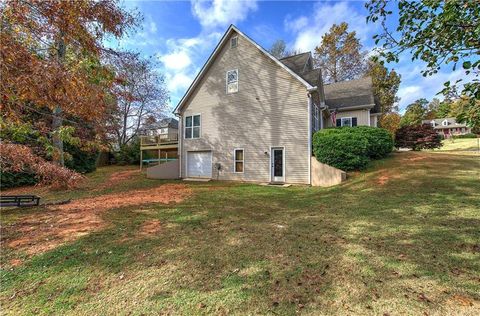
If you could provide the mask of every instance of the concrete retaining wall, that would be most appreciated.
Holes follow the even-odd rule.
[[[315,157],[311,157],[311,186],[319,186],[326,187],[336,185],[341,183],[341,182],[346,180],[346,172],[331,166],[319,162]]]
[[[147,178],[156,179],[179,179],[179,161],[178,159],[176,160],[163,163],[147,168]]]

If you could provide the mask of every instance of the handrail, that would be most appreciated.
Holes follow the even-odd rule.
[[[166,143],[174,143],[178,142],[178,135],[174,134],[175,135],[166,135],[146,136],[140,136],[140,142],[141,146],[149,146],[158,145]]]

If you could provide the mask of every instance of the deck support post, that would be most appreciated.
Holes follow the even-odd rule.
[[[140,171],[142,170],[143,160],[143,151],[144,150],[140,149]]]

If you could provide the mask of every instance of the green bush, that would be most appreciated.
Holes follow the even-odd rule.
[[[313,141],[313,146],[314,154],[319,161],[343,170],[347,171],[351,170],[362,169],[366,167],[370,159],[379,159],[388,155],[393,149],[394,142],[392,137],[387,130],[379,128],[364,126],[359,126],[355,127],[342,127],[322,130],[314,134]]]
[[[345,171],[360,169],[362,169],[366,167],[369,161],[367,153],[368,142],[366,138],[360,135],[345,133],[333,133],[329,132],[323,133],[320,131],[313,136],[313,144],[314,154],[317,160],[321,162],[335,167]]]
[[[22,172],[10,173],[12,172],[1,172],[0,175],[0,188],[3,189],[24,186],[33,185],[37,183],[37,180],[34,174],[30,173]]]
[[[65,166],[70,169],[71,169],[80,173],[87,173],[92,172],[96,170],[96,160],[100,153],[96,150],[88,151],[82,150],[78,147],[73,145],[65,144],[64,147],[65,152],[69,153],[72,158],[65,161]]]
[[[469,133],[462,135],[457,135],[453,137],[456,138],[460,138],[458,139],[469,138],[477,138],[477,135],[473,133]]]
[[[340,132],[352,133],[361,135],[365,137],[368,141],[367,150],[367,155],[372,159],[380,159],[385,157],[392,152],[394,146],[394,142],[391,134],[385,129],[367,126],[359,126],[355,127],[341,127]]]
[[[117,164],[124,165],[139,164],[140,162],[140,143],[138,139],[134,139],[136,140],[133,140],[127,144],[121,147],[119,151],[115,153],[115,160]]]

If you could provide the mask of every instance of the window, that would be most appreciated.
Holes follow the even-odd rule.
[[[237,69],[233,70],[227,71],[226,76],[226,90],[227,94],[234,93],[238,91],[238,70]]]
[[[230,48],[236,48],[238,44],[238,36],[235,36],[231,38],[230,41]]]
[[[168,129],[166,128],[161,128],[160,130],[160,134],[167,134],[168,133]]]
[[[234,152],[234,172],[237,173],[243,173],[244,171],[244,150],[242,149],[235,149]]]
[[[442,123],[443,126],[448,126],[448,121],[446,120],[445,119]]]
[[[319,130],[319,109],[317,105],[315,103],[314,106],[314,130],[317,131]]]
[[[185,117],[185,137],[186,139],[193,138],[199,138],[200,136],[200,131],[201,121],[199,113],[198,115],[188,116]]]
[[[346,126],[357,126],[357,117],[342,117],[344,118],[340,118],[336,119],[336,125],[337,127]]]

